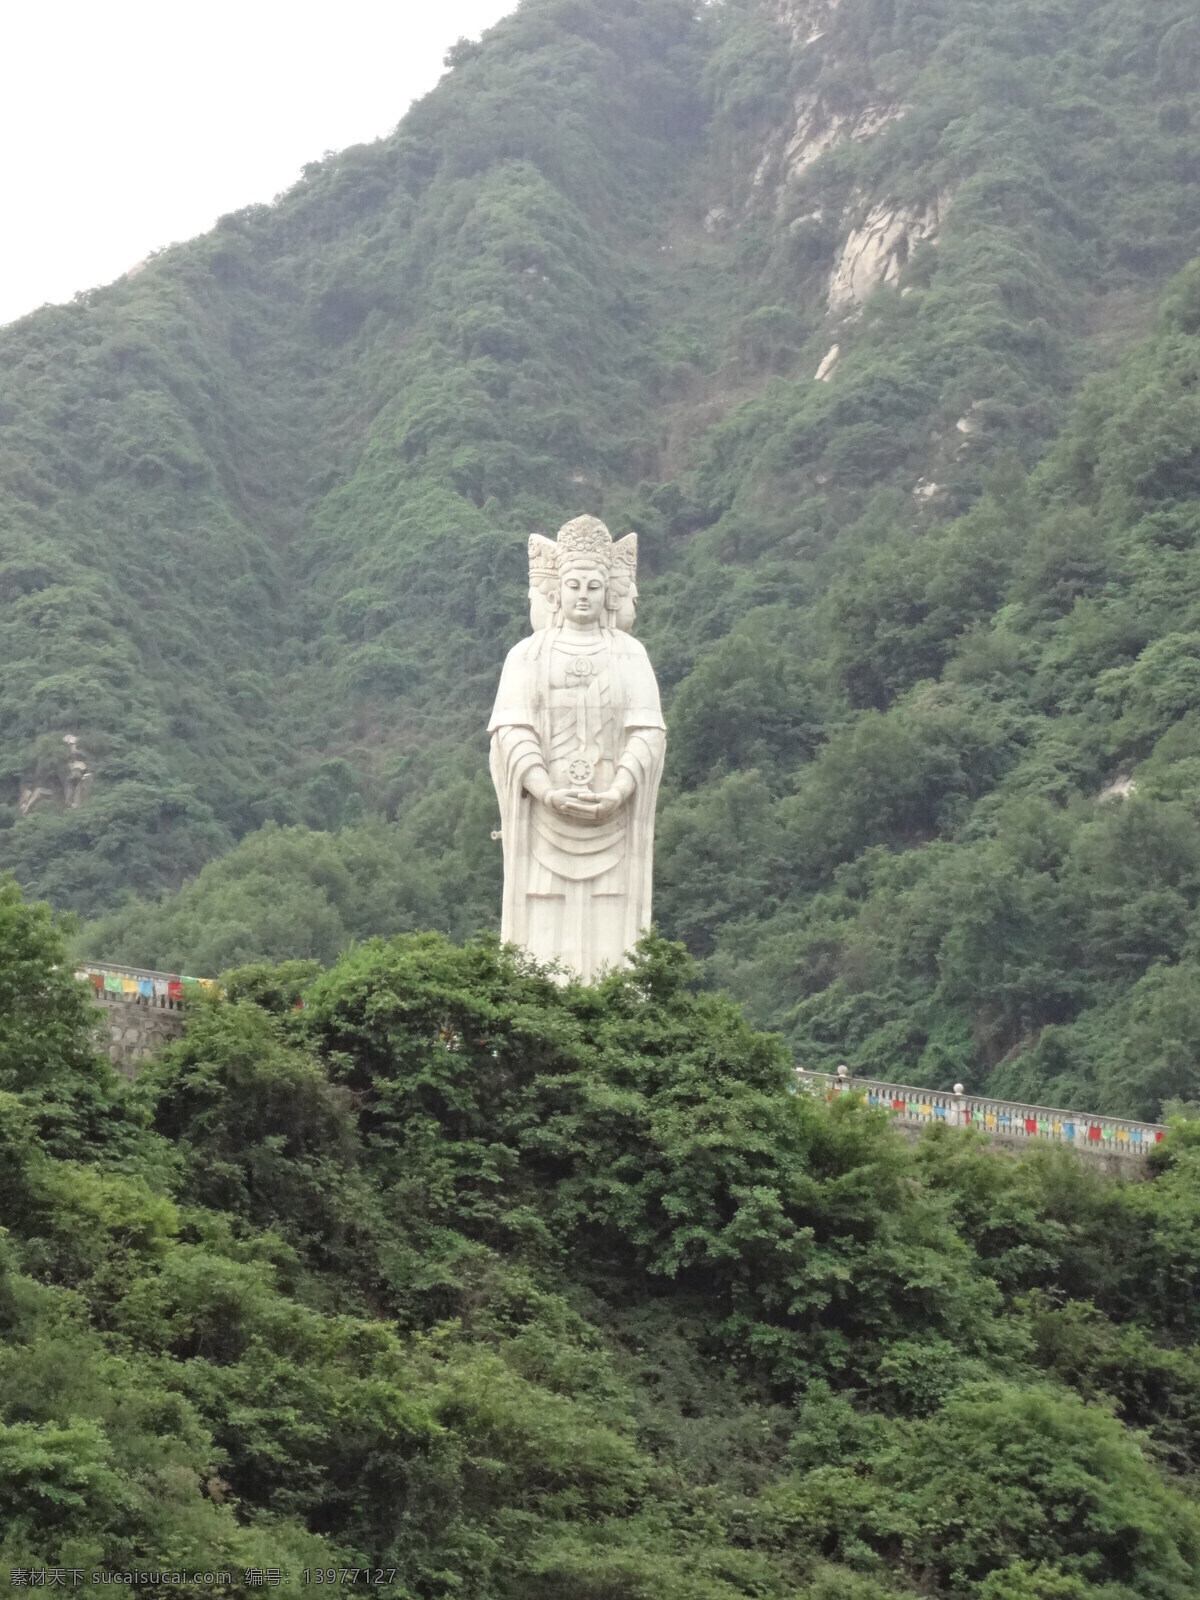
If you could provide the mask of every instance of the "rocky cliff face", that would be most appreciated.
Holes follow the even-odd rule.
[[[947,195],[920,207],[900,205],[892,201],[875,202],[859,225],[851,227],[829,279],[827,302],[830,313],[844,314],[862,306],[875,290],[884,286],[898,288],[902,271],[919,245],[935,242],[943,215],[949,204]],[[855,213],[850,210],[843,214],[843,223]],[[869,203],[863,198],[858,199],[859,209]]]
[[[899,287],[903,270],[919,247],[935,242],[950,204],[950,187],[933,188],[920,202],[904,202],[891,193],[855,188],[832,215],[822,206],[796,212],[796,199],[807,191],[806,177],[825,158],[847,146],[864,146],[878,141],[913,109],[910,102],[890,95],[860,70],[847,72],[847,41],[838,27],[839,0],[777,0],[768,9],[792,63],[792,76],[802,85],[789,93],[786,111],[764,135],[745,200],[749,213],[766,205],[793,236],[820,235],[833,245],[825,299],[827,311],[836,318],[855,313],[879,287]]]

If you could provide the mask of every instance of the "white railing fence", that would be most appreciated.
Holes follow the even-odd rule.
[[[1056,1143],[1074,1148],[1083,1153],[1141,1159],[1166,1136],[1165,1126],[1061,1109],[966,1095],[960,1083],[950,1093],[851,1075],[844,1065],[833,1074],[796,1068],[797,1087],[829,1099],[848,1094],[862,1095],[868,1105],[889,1110],[900,1124],[917,1127],[938,1124],[957,1127],[974,1126],[998,1138]]]

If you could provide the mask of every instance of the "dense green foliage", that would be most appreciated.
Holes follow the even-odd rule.
[[[588,509],[643,536],[642,630],[664,688],[671,737],[657,844],[658,923],[814,1067],[844,1060],[893,1077],[1143,1115],[1200,1096],[1200,796],[1196,539],[1200,526],[1200,199],[1200,41],[1178,0],[794,0],[525,0],[383,141],[318,163],[274,206],[249,208],[110,287],[0,330],[0,859],[28,889],[93,918],[83,943],[90,954],[208,972],[245,960],[333,957],[352,939],[432,927],[459,939],[496,923],[500,868],[482,729],[504,649],[522,632],[524,534]],[[880,204],[938,216],[938,228],[852,316],[827,312],[827,281],[851,232]],[[67,733],[75,733],[96,777],[77,810],[61,804]],[[800,164],[786,149],[801,124],[825,148]],[[812,377],[834,339],[841,353],[829,383]]]
[[[634,967],[593,989],[559,988],[486,942],[457,948],[428,933],[362,945],[332,968],[246,966],[190,1013],[188,1032],[131,1087],[88,1053],[86,1001],[45,908],[25,906],[11,884],[0,888],[0,1015],[19,1019],[0,1050],[0,1566],[220,1570],[251,1566],[395,1568],[382,1592],[418,1600],[879,1600],[916,1595],[954,1600],[1179,1600],[1200,1585],[1200,1300],[1200,1143],[1183,1123],[1159,1154],[1153,1181],[1128,1187],[1101,1179],[1070,1153],[1046,1149],[1019,1163],[946,1128],[914,1149],[875,1111],[793,1095],[780,1042],[750,1030],[730,1002],[699,991],[682,948],[648,940]]]

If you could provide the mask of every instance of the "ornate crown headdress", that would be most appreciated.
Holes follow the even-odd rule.
[[[582,561],[593,561],[607,573],[612,564],[613,542],[609,530],[599,519],[591,516],[582,516],[567,523],[559,531],[556,543],[558,565],[560,572],[569,564],[577,564]]]
[[[530,580],[534,583],[547,578],[556,578],[558,573],[558,559],[557,548],[554,541],[539,534],[532,534],[528,540],[528,552]]]

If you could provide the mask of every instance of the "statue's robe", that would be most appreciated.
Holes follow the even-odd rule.
[[[643,645],[628,634],[604,627],[582,639],[551,626],[518,643],[507,656],[490,724],[491,770],[501,810],[504,871],[502,938],[523,947],[541,962],[558,961],[588,982],[604,967],[616,967],[650,924],[654,818],[665,749],[665,730],[656,681]],[[613,817],[600,825],[558,814],[526,792],[524,778],[538,765],[547,770],[552,788],[606,790],[623,765],[635,779],[633,796]],[[592,768],[584,783],[579,782],[580,761]]]

